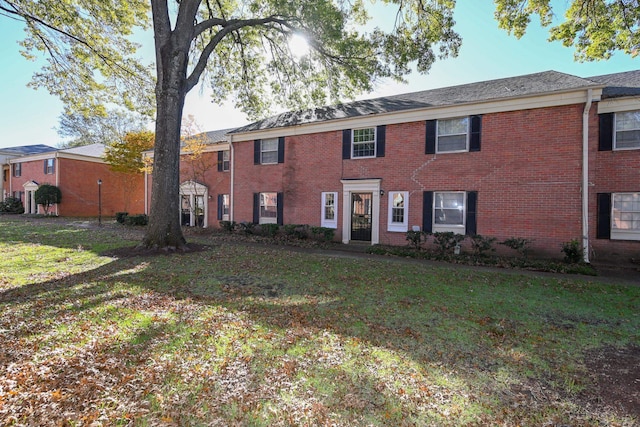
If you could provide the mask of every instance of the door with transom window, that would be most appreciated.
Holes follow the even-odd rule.
[[[372,193],[352,193],[351,202],[351,240],[362,241],[371,241],[372,231]]]

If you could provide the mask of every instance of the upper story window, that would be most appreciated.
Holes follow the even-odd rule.
[[[54,159],[45,159],[44,162],[44,173],[47,174],[53,174],[54,172]]]
[[[269,164],[278,163],[278,138],[273,138],[271,139],[265,139],[261,140],[260,155],[260,164]]]
[[[455,152],[468,151],[469,120],[467,116],[462,118],[459,118],[437,121],[437,140],[436,151],[437,153],[446,152]]]
[[[447,153],[472,152],[480,151],[481,147],[481,136],[482,116],[478,115],[465,117],[446,119],[430,120],[426,121],[426,127],[425,154]]]
[[[405,191],[389,191],[389,196],[388,230],[389,231],[406,232],[408,229],[408,205],[409,193]]]
[[[376,135],[375,128],[365,128],[361,129],[354,129],[352,133],[352,158],[367,157],[375,157],[376,153]]]
[[[259,139],[254,141],[254,164],[276,164],[284,162],[284,151],[285,137],[278,137],[280,138]]]
[[[230,169],[230,151],[228,150],[226,150],[222,152],[222,170],[225,171],[229,171]]]
[[[13,166],[13,176],[16,177],[20,177],[21,175],[21,163],[14,163]]]
[[[623,112],[615,113],[615,128],[613,148],[616,149],[636,149],[640,148],[640,111],[631,111],[629,112]]]

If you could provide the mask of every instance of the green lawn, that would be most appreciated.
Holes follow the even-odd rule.
[[[114,259],[100,255],[106,250],[137,243],[138,235],[122,225],[88,228],[78,222],[0,217],[0,332],[0,425],[236,425],[240,426],[485,425],[636,425],[639,413],[609,406],[600,397],[597,373],[588,368],[587,356],[609,348],[640,347],[640,287],[607,285],[576,276],[553,278],[477,271],[459,267],[440,267],[375,258],[355,258],[310,254],[275,246],[229,244],[214,234],[196,237],[211,248],[195,253]]]

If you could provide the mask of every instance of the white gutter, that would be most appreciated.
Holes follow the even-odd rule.
[[[144,213],[149,216],[148,205],[148,173],[146,169],[145,167],[144,176]]]
[[[54,168],[56,176],[55,181],[56,179],[56,184],[55,184],[59,189],[60,183],[59,185],[60,179],[60,160],[59,153],[57,150],[54,157]],[[55,207],[56,216],[59,216],[59,204],[56,204]]]
[[[583,114],[583,142],[582,146],[583,154],[582,177],[582,225],[583,233],[582,240],[583,260],[586,264],[590,262],[589,257],[589,193],[588,189],[589,185],[589,157],[588,153],[589,147],[589,118],[593,97],[592,89],[587,89],[587,98]]]
[[[230,151],[230,192],[229,199],[230,197],[229,204],[229,222],[234,220],[234,175],[235,170],[234,161],[235,160],[233,142],[233,135],[228,135],[228,139]]]

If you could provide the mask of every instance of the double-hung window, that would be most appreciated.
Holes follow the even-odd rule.
[[[260,164],[274,164],[278,163],[278,138],[272,138],[270,139],[265,139],[261,140],[260,151]]]
[[[338,192],[323,192],[321,200],[321,226],[328,228],[337,228]]]
[[[229,221],[230,217],[230,198],[229,194],[218,194],[218,220]]]
[[[218,151],[218,171],[221,172],[228,172],[230,169],[230,151],[228,150]]]
[[[354,129],[352,132],[352,158],[375,157],[376,155],[376,127],[369,127],[371,128]]]
[[[397,232],[406,232],[408,229],[408,205],[409,193],[405,191],[389,191],[388,227],[388,231]]]
[[[259,220],[259,224],[277,223],[277,192],[269,192],[267,193],[260,193]]]
[[[54,159],[45,159],[44,162],[44,173],[47,174],[53,174],[54,172]]]
[[[469,150],[469,117],[461,117],[463,118],[458,118],[442,120],[437,120],[437,137],[436,152],[438,153],[449,152],[463,152]]]
[[[611,239],[640,240],[640,193],[613,193],[612,198],[611,225]]]
[[[465,192],[434,192],[433,215],[433,232],[444,232],[451,231],[464,234],[465,230]]]
[[[21,175],[21,163],[14,163],[13,166],[13,176],[16,177],[20,177]]]
[[[640,149],[640,111],[630,111],[628,112],[621,112],[615,113],[615,128],[613,148],[621,150],[628,149]]]

